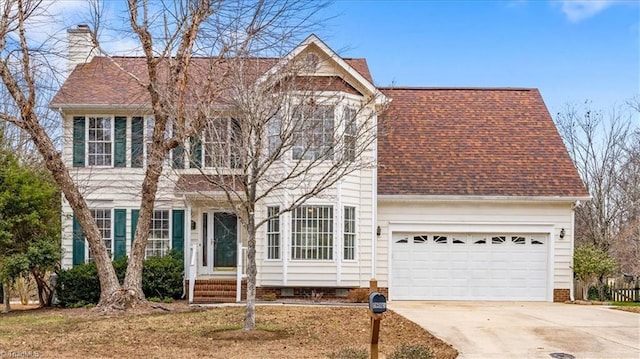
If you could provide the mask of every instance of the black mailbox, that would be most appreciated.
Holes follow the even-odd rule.
[[[386,299],[384,295],[378,292],[372,292],[369,296],[369,308],[372,312],[376,314],[383,313],[385,312],[387,308],[386,303]]]

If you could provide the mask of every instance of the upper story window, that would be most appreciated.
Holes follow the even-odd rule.
[[[204,167],[211,168],[238,168],[241,164],[240,147],[242,140],[240,123],[236,119],[226,118],[212,119],[205,128],[203,137]]]
[[[88,147],[87,152],[87,162],[89,166],[112,166],[113,150],[113,119],[110,117],[96,117],[87,117],[87,143]]]
[[[145,158],[148,160],[150,157],[150,146],[152,142],[153,138],[153,134],[155,125],[155,119],[152,117],[148,117],[146,120],[146,127],[144,131],[145,145]],[[172,127],[172,123],[168,120],[165,130],[165,134],[164,138],[167,139],[171,137],[173,128]],[[164,161],[164,165],[168,165],[171,158],[171,151],[165,158]]]
[[[354,108],[344,107],[343,118],[345,128],[344,131],[344,153],[345,159],[350,161],[354,161],[356,157],[357,125],[357,112]]]
[[[293,147],[293,159],[296,160],[302,159],[307,160],[314,160],[322,157],[328,159],[333,158],[334,136],[334,128],[335,124],[334,117],[334,106],[320,105],[318,106],[304,106],[293,114],[296,124],[295,143]]]

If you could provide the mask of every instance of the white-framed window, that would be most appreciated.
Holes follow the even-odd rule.
[[[203,163],[205,168],[237,168],[241,165],[239,152],[242,139],[241,134],[241,127],[238,120],[230,118],[217,118],[209,121],[204,130],[203,139]]]
[[[148,161],[150,154],[150,147],[153,137],[153,133],[155,125],[155,118],[151,117],[145,117],[145,127],[144,132],[145,144],[144,148],[145,156],[144,155],[145,161]],[[165,130],[165,139],[171,138],[173,130],[172,122],[168,120]],[[167,155],[164,160],[164,166],[169,166],[172,154],[171,150]]]
[[[307,205],[296,208],[292,213],[291,259],[296,260],[333,260],[333,238],[334,234],[333,225],[334,220],[333,215],[333,206],[327,205]]]
[[[267,209],[267,214],[270,218],[267,223],[267,259],[276,260],[280,259],[280,254],[281,250],[280,239],[281,238],[280,231],[280,217],[277,215],[279,211],[279,206],[268,206]]]
[[[355,251],[356,229],[356,219],[355,215],[356,211],[355,207],[345,206],[344,209],[344,222],[343,245],[343,260],[355,260]]]
[[[343,108],[344,134],[343,138],[344,144],[344,155],[346,159],[350,161],[354,161],[356,157],[356,151],[357,119],[356,121],[357,112],[355,109],[348,107]]]
[[[282,144],[282,140],[280,136],[281,135],[282,119],[279,113],[270,118],[267,126],[267,130],[268,152],[270,156],[277,152],[279,148]]]
[[[88,166],[113,166],[113,140],[114,134],[113,117],[107,116],[87,116],[87,162]]]
[[[110,258],[113,258],[113,246],[114,242],[113,240],[112,217],[112,213],[111,209],[92,209],[91,212],[92,216],[95,221]],[[92,261],[93,257],[91,252],[92,251],[88,250],[89,246],[86,247],[88,251],[87,256],[88,261]]]
[[[305,160],[314,160],[322,157],[326,159],[332,159],[333,155],[335,124],[334,117],[335,107],[327,105],[319,105],[315,106],[303,106],[293,114],[296,125],[295,138],[292,156],[294,160],[304,159]]]
[[[164,256],[169,252],[171,243],[170,234],[170,210],[154,210],[152,215],[147,246],[145,252],[145,258],[157,256]]]

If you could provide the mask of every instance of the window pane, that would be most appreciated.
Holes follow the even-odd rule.
[[[292,259],[330,260],[333,259],[333,206],[301,206],[292,212]]]
[[[330,160],[333,156],[334,134],[334,114],[335,108],[332,106],[306,106],[297,110],[293,117],[296,129],[293,150],[293,159],[301,159],[314,160],[323,157]]]
[[[88,159],[88,164],[91,166],[111,166],[112,150],[112,138],[111,134],[112,128],[112,118],[108,117],[88,117],[88,140],[87,138],[88,149],[87,155]]]
[[[164,256],[170,251],[170,233],[169,229],[170,225],[169,220],[169,210],[155,210],[152,215],[151,224],[149,231],[149,236],[147,246],[145,252],[145,258],[157,256]]]
[[[355,207],[344,207],[344,234],[343,257],[344,260],[355,260]]]
[[[92,209],[91,212],[102,238],[110,258],[112,257],[113,249],[113,241],[111,227],[111,209]],[[93,254],[89,250],[88,260],[93,260]]]
[[[280,259],[280,236],[279,223],[280,219],[279,216],[269,219],[267,223],[267,259]],[[279,206],[273,207],[267,207],[267,212],[268,216],[275,216],[279,211]]]

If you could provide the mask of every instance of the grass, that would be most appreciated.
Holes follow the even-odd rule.
[[[613,309],[640,314],[640,302],[612,302],[611,305]]]
[[[229,358],[324,358],[341,349],[355,347],[368,350],[370,321],[366,307],[292,306],[261,306],[257,308],[257,330],[248,332],[242,330],[244,307],[221,307],[195,311],[182,302],[165,305],[171,312],[147,310],[107,316],[86,308],[68,309],[44,309],[0,314],[0,352],[32,352],[41,357],[71,358],[116,357],[166,357],[187,358],[196,357]],[[426,345],[434,352],[436,358],[449,359],[457,357],[457,351],[423,329],[389,310],[382,320],[379,349],[381,359],[401,345]]]
[[[612,302],[611,304],[612,306],[629,307],[640,307],[640,302]]]

